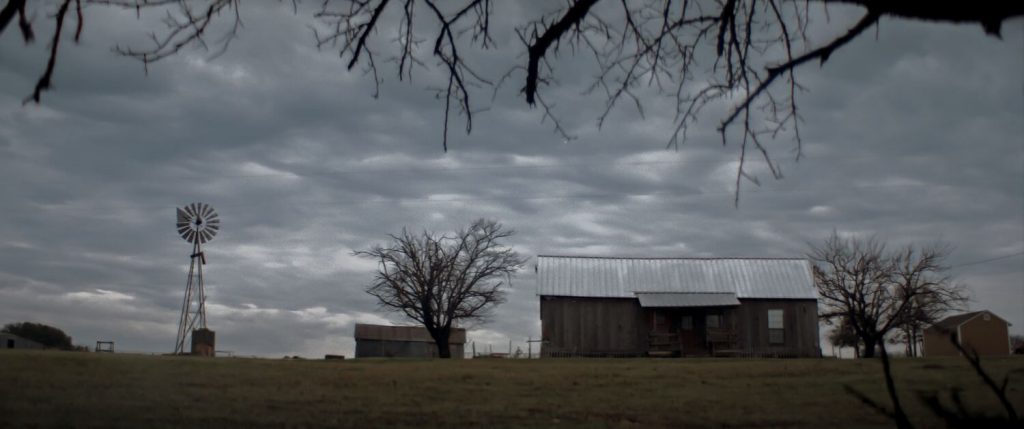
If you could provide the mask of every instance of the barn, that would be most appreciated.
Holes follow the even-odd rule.
[[[953,335],[956,341],[967,349],[976,351],[980,356],[1005,356],[1010,354],[1009,328],[1010,323],[987,310],[981,310],[947,317],[935,323],[924,331],[923,340],[923,353],[925,357],[944,356],[959,356],[959,352],[950,341],[950,335]]]
[[[41,344],[10,333],[0,332],[0,349],[41,349],[46,348]]]
[[[550,357],[569,356],[749,356],[820,357],[816,288],[813,282],[811,263],[805,259],[731,258],[631,258],[541,255],[536,265],[542,336],[542,355]]]
[[[357,358],[366,357],[413,358],[433,358],[438,356],[437,348],[433,339],[424,327],[407,326],[393,326],[362,324],[356,324],[354,334],[356,345],[355,355]],[[452,328],[449,343],[451,357],[458,359],[464,357],[464,346],[466,339],[465,329],[457,328]]]

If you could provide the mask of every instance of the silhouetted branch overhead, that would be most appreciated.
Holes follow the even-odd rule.
[[[997,397],[1007,414],[1008,419],[1012,422],[1018,421],[1018,416],[1015,408],[1007,395],[1007,389],[1009,382],[1009,375],[1005,376],[1001,383],[997,383],[982,367],[980,357],[976,351],[964,347],[958,340],[955,334],[950,334],[949,338],[951,342],[964,358],[968,360],[972,367],[985,384]]]
[[[490,17],[493,7],[490,0],[474,0],[461,3],[455,9],[432,0],[368,1],[324,2],[316,15],[327,31],[314,30],[317,46],[321,48],[328,46],[339,47],[340,56],[349,58],[347,66],[351,71],[363,58],[378,87],[381,81],[374,50],[369,47],[371,38],[384,30],[378,28],[382,16],[392,10],[397,14],[398,30],[397,38],[389,39],[388,46],[397,46],[397,52],[386,58],[397,65],[397,74],[400,80],[411,79],[414,65],[426,67],[424,59],[417,57],[415,48],[426,39],[416,35],[421,26],[429,27],[425,32],[433,42],[431,54],[447,75],[446,84],[438,93],[444,102],[442,144],[447,152],[449,123],[453,109],[465,117],[465,131],[471,133],[473,112],[471,100],[471,88],[478,86],[491,86],[491,82],[473,69],[466,61],[460,50],[474,45],[485,50],[493,44],[490,33]],[[417,20],[417,4],[424,11],[421,20]],[[466,34],[471,34],[466,42],[462,37]]]
[[[986,413],[972,412],[963,401],[961,386],[952,386],[949,391],[954,407],[948,407],[940,401],[938,393],[933,391],[918,391],[918,398],[939,418],[944,422],[946,427],[957,428],[1018,428],[1021,423],[1007,393],[1009,375],[1005,376],[1001,384],[997,384],[982,366],[978,354],[960,344],[955,334],[950,334],[948,338],[952,344],[970,364],[982,381],[997,397],[1006,412],[1006,416],[994,416]],[[843,385],[846,392],[871,408],[893,420],[897,427],[903,429],[912,429],[913,425],[900,404],[900,398],[896,389],[889,357],[884,347],[880,349],[883,374],[886,383],[887,393],[893,405],[891,412],[885,407],[861,392],[848,385]]]
[[[760,155],[773,177],[782,176],[765,143],[786,135],[795,140],[797,160],[801,151],[797,69],[810,62],[822,64],[884,18],[976,25],[997,38],[1003,21],[1024,14],[1024,1],[951,2],[915,0],[569,0],[558,2],[514,3],[529,14],[513,28],[521,51],[504,56],[514,62],[505,78],[494,80],[480,72],[471,52],[496,48],[491,32],[495,9],[505,4],[486,0],[324,0],[317,3],[313,29],[316,47],[337,49],[350,70],[361,64],[364,71],[373,75],[375,89],[383,82],[380,67],[390,63],[400,80],[411,80],[414,67],[439,69],[444,77],[434,84],[443,107],[443,148],[447,151],[450,123],[454,115],[464,116],[466,133],[471,132],[477,91],[513,77],[523,79],[522,92],[528,105],[542,107],[544,119],[553,119],[554,129],[565,138],[572,138],[557,118],[552,97],[542,98],[546,87],[555,84],[558,72],[552,60],[560,54],[585,55],[595,60],[587,92],[602,91],[607,103],[597,122],[600,127],[617,104],[624,99],[642,115],[652,92],[675,101],[675,123],[666,133],[669,148],[686,141],[687,129],[708,105],[725,103],[728,107],[717,127],[722,143],[736,143],[741,159],[736,175],[737,193],[741,179],[758,180],[745,169],[748,149]],[[165,29],[151,33],[149,47],[116,47],[116,52],[149,64],[177,53],[186,46],[196,46],[219,53],[227,49],[242,27],[239,0],[75,0],[80,35],[82,27],[81,3],[137,10],[160,9]],[[812,8],[844,5],[863,9],[860,20],[835,29],[835,38],[819,43],[807,37]],[[17,14],[25,41],[32,40],[32,27],[25,18],[25,0],[8,0],[0,13],[0,35]],[[31,99],[38,102],[39,92],[49,87],[59,39],[54,39],[52,55]],[[58,34],[71,1],[63,1],[54,16]],[[419,50],[420,45],[430,43],[431,50]]]
[[[195,5],[203,2],[174,1],[159,1],[142,2],[134,7],[149,7],[173,4],[177,5],[177,13],[168,12],[162,21],[167,28],[165,34],[159,35],[155,32],[150,34],[151,48],[144,49],[116,46],[115,51],[120,54],[140,61],[148,68],[149,64],[178,53],[182,49],[188,46],[196,45],[205,50],[210,50],[210,46],[207,42],[207,30],[222,12],[230,10],[233,21],[231,27],[216,37],[213,43],[215,50],[212,56],[216,57],[226,51],[233,39],[237,37],[238,32],[242,25],[239,9],[240,4],[238,0],[215,0],[207,2],[204,7],[196,8]],[[108,2],[126,7],[133,7],[131,2]]]
[[[50,43],[50,52],[45,70],[42,75],[38,80],[31,95],[24,99],[23,104],[32,101],[39,103],[42,91],[50,89],[52,82],[52,77],[56,63],[59,48],[66,14],[72,0],[63,0],[60,5],[56,14],[54,15],[55,25],[54,35]],[[26,40],[31,40],[31,36],[25,35]],[[79,14],[79,25],[81,25],[81,17]],[[23,6],[18,10],[24,10]],[[31,29],[28,33],[31,34]],[[23,29],[23,36],[25,32]]]
[[[2,10],[0,8],[0,35],[17,13],[19,21],[19,26],[23,39],[26,43],[34,41],[34,34],[30,24],[26,17],[25,8],[26,4],[26,0],[9,0]]]

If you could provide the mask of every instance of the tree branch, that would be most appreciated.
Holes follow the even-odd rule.
[[[590,9],[599,0],[577,0],[558,21],[549,27],[539,37],[534,33],[535,40],[528,47],[528,61],[525,87],[526,101],[531,106],[535,104],[536,95],[539,76],[539,65],[541,60],[545,55],[550,46],[566,33],[572,26],[577,25],[584,19]]]
[[[61,4],[55,17],[56,26],[54,32],[54,36],[50,45],[50,52],[45,71],[36,84],[33,93],[23,100],[23,104],[27,104],[30,100],[38,104],[40,102],[41,92],[50,88],[52,75],[54,70],[65,16],[70,4],[70,0],[64,0]]]

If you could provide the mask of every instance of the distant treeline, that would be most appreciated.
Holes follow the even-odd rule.
[[[0,332],[12,334],[41,344],[45,347],[64,350],[88,350],[87,346],[77,346],[73,345],[71,337],[62,330],[58,328],[43,324],[30,322],[21,322],[19,323],[12,323],[4,325]]]

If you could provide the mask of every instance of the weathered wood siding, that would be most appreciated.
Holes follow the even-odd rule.
[[[354,338],[357,339],[395,341],[413,341],[434,343],[434,341],[429,332],[423,326],[393,326],[364,324],[356,323],[354,330]],[[449,340],[450,344],[464,344],[466,341],[466,331],[462,328],[451,328]]]
[[[431,358],[439,356],[436,345],[428,330],[421,326],[392,326],[361,324],[355,324],[354,337],[356,341],[355,357],[393,357],[416,358]],[[463,358],[466,339],[466,330],[461,328],[451,328],[449,342],[449,349],[452,358]]]
[[[355,357],[359,358],[376,357],[401,358],[438,358],[438,352],[436,344],[432,342],[356,339]],[[460,359],[464,358],[464,344],[449,344],[449,349],[452,359]]]
[[[618,298],[591,298],[542,296],[540,300],[542,331],[542,355],[641,355],[647,352],[649,335],[653,328],[652,309],[641,309],[638,299]],[[804,357],[820,357],[820,346],[818,334],[817,301],[813,300],[742,300],[739,307],[683,309],[666,311],[673,318],[662,330],[678,331],[679,323],[675,318],[691,314],[695,330],[702,331],[705,326],[703,318],[708,313],[723,314],[723,328],[735,329],[738,342],[731,351],[741,355]],[[768,328],[768,310],[783,309],[784,342],[780,344],[770,344]]]
[[[741,305],[734,312],[734,321],[738,336],[738,346],[743,353],[754,355],[773,355],[791,357],[819,357],[821,353],[820,348],[817,301],[813,300],[782,300],[756,299],[754,300],[741,300]],[[768,310],[783,309],[783,318],[784,340],[782,344],[771,344],[769,340]]]
[[[637,299],[560,297],[542,296],[540,302],[543,341],[541,351],[543,357],[562,354],[583,355],[618,355],[641,354],[646,352],[649,327],[645,320]]]

